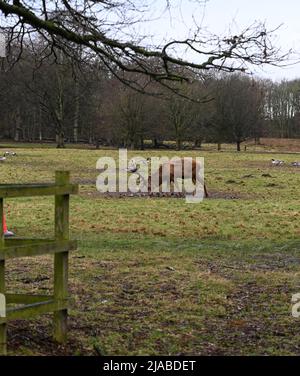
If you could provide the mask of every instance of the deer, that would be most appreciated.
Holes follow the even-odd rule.
[[[158,170],[154,173],[160,175],[154,180],[159,182],[158,185],[160,187],[165,179],[166,181],[168,177],[164,177],[163,174],[164,168],[166,167],[170,169],[170,183],[176,184],[176,178],[184,179],[189,177],[184,175],[184,158],[181,158],[175,161],[171,161],[161,164]],[[192,175],[191,177],[194,185],[197,181],[203,185],[205,197],[209,197],[206,186],[203,180],[197,174],[200,170],[200,164],[194,159],[192,159],[192,167],[191,169]],[[151,188],[151,184],[152,178],[150,173],[148,180],[148,191],[150,192]],[[176,172],[178,175],[178,171],[175,170],[181,167],[181,173],[179,172],[180,176],[175,176]]]

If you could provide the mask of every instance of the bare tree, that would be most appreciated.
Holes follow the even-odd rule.
[[[291,138],[296,136],[300,133],[295,125],[295,118],[296,114],[299,114],[300,106],[300,81],[296,80],[288,81],[284,80],[280,82],[271,82],[269,81],[265,82],[266,99],[265,108],[266,116],[271,127],[269,134],[273,135],[274,137],[287,138]]]
[[[144,147],[144,127],[143,127],[145,116],[145,97],[134,91],[123,86],[120,90],[118,98],[117,106],[115,110],[116,114],[115,118],[118,124],[119,133],[121,137],[124,141],[124,146],[134,149],[140,145],[141,149],[145,148]]]
[[[197,93],[194,86],[199,86],[195,84],[191,85],[184,84],[184,87],[181,88],[181,93],[184,93],[186,97],[193,99],[191,100],[186,99],[174,94],[167,100],[166,109],[168,115],[171,128],[176,141],[176,149],[181,151],[182,145],[182,141],[186,140],[190,138],[189,134],[196,122],[200,111],[199,106],[196,105],[197,97]]]
[[[81,46],[82,50],[81,59],[90,60],[97,56],[113,76],[136,90],[147,92],[149,82],[155,81],[174,91],[174,87],[169,81],[189,81],[188,70],[198,70],[202,71],[215,70],[226,72],[246,71],[249,65],[278,64],[287,58],[271,43],[272,31],[267,30],[264,24],[255,24],[244,30],[239,35],[224,37],[219,37],[212,35],[203,35],[201,28],[196,26],[191,38],[187,38],[183,40],[171,40],[160,46],[156,46],[150,43],[146,36],[140,34],[135,26],[144,21],[155,1],[140,0],[136,1],[128,0],[84,0],[80,1],[62,0],[47,2],[43,0],[0,0],[0,13],[2,12],[2,23],[8,32],[10,47],[16,42],[20,47],[20,55],[22,51],[22,46],[27,43],[32,44],[37,35],[44,39],[47,45],[41,59],[45,58],[50,52],[55,55],[57,50],[62,50],[75,61],[78,57],[76,46]],[[165,0],[165,7],[171,11],[173,6],[177,1],[172,2]],[[193,62],[184,57],[189,56],[189,52],[198,56]],[[132,79],[139,74],[147,76],[147,80]],[[125,72],[134,73],[128,76]],[[18,59],[19,55],[12,58]]]
[[[218,137],[223,138],[219,141],[235,142],[237,146],[237,151],[241,151],[241,143],[251,137],[257,137],[263,121],[264,97],[262,89],[258,83],[246,76],[242,76],[238,74],[222,76],[218,83],[215,95],[216,99],[216,124]]]

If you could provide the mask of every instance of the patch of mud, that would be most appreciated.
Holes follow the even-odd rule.
[[[84,186],[87,185],[85,186],[91,185],[95,186],[96,182],[96,179],[73,179],[72,182],[74,184],[82,185]]]
[[[144,193],[140,192],[134,193],[128,192],[124,193],[116,192],[108,192],[104,193],[93,191],[92,192],[88,191],[89,192],[83,192],[79,195],[92,198],[98,198],[102,197],[107,198],[148,198],[148,199],[152,198],[156,199],[165,198],[186,198],[186,193],[182,192],[172,192],[166,193],[162,192],[152,193]],[[211,191],[208,198],[205,198],[205,200],[210,199],[216,199],[235,200],[248,199],[249,197],[245,195],[236,193],[216,191]]]

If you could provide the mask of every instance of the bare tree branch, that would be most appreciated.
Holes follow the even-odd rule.
[[[29,35],[42,38],[53,54],[57,48],[73,59],[78,59],[75,46],[81,46],[82,52],[80,58],[85,60],[98,58],[112,74],[126,84],[139,91],[145,90],[139,85],[139,80],[131,80],[138,75],[146,76],[152,81],[158,82],[171,89],[170,81],[189,81],[189,70],[198,71],[204,71],[213,70],[227,72],[246,72],[251,65],[259,66],[264,64],[279,65],[287,59],[288,54],[282,54],[280,50],[274,47],[271,38],[274,30],[268,31],[264,24],[257,23],[242,31],[239,35],[226,37],[219,37],[212,35],[201,35],[201,28],[195,31],[193,38],[182,40],[172,40],[162,46],[147,45],[143,40],[147,36],[138,34],[127,36],[124,41],[120,30],[139,23],[145,20],[145,15],[149,9],[149,5],[146,0],[132,1],[118,0],[84,0],[80,1],[64,0],[59,0],[47,2],[43,0],[33,1],[0,0],[0,10],[5,18],[5,22],[9,29],[10,44],[18,42],[21,47]],[[166,0],[166,8],[171,8],[170,2]],[[130,74],[130,78],[126,77],[123,72]],[[185,58],[190,55],[194,58]]]

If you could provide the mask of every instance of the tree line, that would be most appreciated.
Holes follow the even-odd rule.
[[[76,143],[81,142],[93,144],[97,147],[103,146],[137,148],[154,147],[170,147],[171,140],[179,151],[185,142],[193,143],[194,147],[200,147],[202,142],[224,143],[236,143],[237,150],[241,150],[241,143],[253,137],[258,143],[261,137],[295,138],[300,136],[300,80],[276,82],[260,79],[241,73],[219,73],[215,70],[200,74],[191,70],[186,73],[189,77],[189,83],[185,81],[174,81],[171,87],[163,89],[160,83],[152,82],[133,73],[127,73],[126,79],[138,82],[141,87],[151,86],[151,95],[131,88],[113,75],[98,58],[77,65],[63,52],[58,50],[55,55],[48,56],[41,44],[39,51],[36,46],[34,51],[28,48],[11,68],[7,70],[4,63],[0,75],[0,134],[2,138],[25,142],[46,141],[55,141],[58,147],[64,147],[66,142]],[[150,62],[155,66],[155,58]]]

